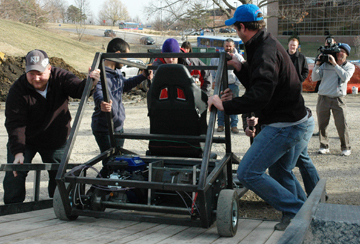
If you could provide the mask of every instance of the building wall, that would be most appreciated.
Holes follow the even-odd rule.
[[[278,18],[276,17],[271,17],[266,20],[267,22],[267,30],[273,35],[277,37],[278,35]],[[269,4],[267,8],[267,16],[277,16],[277,11],[279,8],[278,2],[274,2],[274,3]]]
[[[309,41],[313,42],[318,41],[322,46],[326,35],[333,35],[337,42],[345,42],[354,45],[354,37],[359,36],[360,34],[360,0],[313,0],[309,1],[299,0],[280,0],[276,3],[269,5],[268,12],[268,16],[277,15],[278,10],[284,14],[284,18],[268,18],[268,30],[279,39],[288,39],[289,36],[298,34],[302,41]],[[291,17],[290,13],[306,13],[306,16],[300,22]]]

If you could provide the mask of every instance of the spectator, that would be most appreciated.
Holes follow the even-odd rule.
[[[234,57],[227,63],[235,68],[234,72],[246,89],[244,96],[232,98],[231,89],[225,90],[221,99],[216,94],[208,99],[209,110],[212,105],[229,114],[238,114],[254,112],[259,121],[262,129],[244,156],[237,171],[239,180],[244,186],[253,191],[276,209],[283,212],[282,222],[275,225],[275,230],[284,230],[305,202],[298,198],[296,192],[291,192],[273,178],[266,174],[266,169],[274,165],[279,166],[279,171],[273,172],[289,184],[294,185],[297,180],[291,173],[294,167],[295,159],[299,158],[299,152],[295,148],[304,136],[309,124],[309,116],[305,108],[304,100],[301,94],[301,88],[299,78],[288,54],[279,42],[269,33],[265,29],[265,23],[261,10],[254,4],[244,4],[236,9],[233,18],[225,21],[225,25],[234,25],[238,35],[244,41],[247,58],[245,63],[240,62]]]
[[[186,41],[182,43],[181,48],[187,53],[192,53],[192,47],[190,42],[188,41]]]
[[[152,79],[152,71],[147,78],[145,70],[140,75],[127,79],[124,78],[120,70],[123,65],[109,60],[105,60],[105,67],[107,82],[109,90],[109,96],[110,102],[104,102],[103,93],[101,82],[96,85],[96,90],[94,94],[94,99],[95,105],[94,112],[92,116],[92,122],[91,127],[97,143],[101,152],[105,151],[111,147],[108,125],[106,114],[107,113],[111,112],[111,116],[113,120],[114,132],[117,133],[124,133],[125,110],[124,105],[122,102],[122,97],[123,93],[128,91],[139,84],[146,79]],[[127,53],[131,50],[129,44],[121,38],[113,38],[108,44],[107,49],[107,53]],[[101,177],[107,177],[109,172],[106,166],[108,159],[104,159],[102,162],[103,166],[100,172]],[[123,147],[124,139],[116,138],[116,147]]]
[[[240,83],[238,79],[232,70],[228,70],[228,86],[232,92],[232,93],[234,97],[238,97],[239,95],[239,87]],[[237,51],[235,47],[234,42],[231,38],[229,38],[224,41],[224,50],[225,52],[233,54],[239,61],[239,62],[243,62],[244,58]],[[237,127],[238,121],[238,115],[236,114],[232,114],[234,115],[230,115],[230,123],[231,131],[236,134],[240,132],[239,131]],[[222,111],[218,111],[218,126],[217,131],[219,132],[223,132],[224,130],[224,112]],[[218,58],[212,58],[210,62],[211,67],[212,66],[218,66],[219,60]],[[214,80],[216,75],[216,71],[212,69],[211,73],[213,77],[213,81]],[[222,85],[220,89],[223,89]]]
[[[200,59],[196,58],[180,58],[182,59],[176,58],[156,58],[154,61],[153,66],[156,66],[167,63],[168,64],[178,64],[176,63],[182,64],[188,66],[206,66]],[[201,83],[200,86],[201,90],[202,90],[208,95],[210,95],[212,80],[212,78],[209,70],[201,70],[199,74],[201,74],[199,78]],[[178,43],[176,39],[172,38],[166,39],[162,47],[162,53],[180,53],[180,48]],[[194,75],[193,71],[191,75]]]
[[[44,163],[60,163],[63,155],[67,139],[71,128],[70,124],[71,118],[70,112],[68,106],[69,100],[69,96],[75,98],[81,98],[84,89],[86,84],[86,78],[82,81],[70,72],[50,65],[48,55],[43,50],[32,50],[26,56],[26,65],[25,74],[21,75],[10,88],[6,103],[5,115],[6,117],[5,124],[9,137],[7,147],[7,163],[20,164],[27,164],[31,162],[36,153],[39,153]],[[4,192],[4,203],[6,204],[23,202],[26,194],[25,185],[27,171],[14,172],[7,172],[3,182]],[[48,171],[49,175],[48,194],[52,198],[56,187],[56,183],[55,179],[57,171]],[[89,76],[94,79],[93,86],[94,88],[100,77],[100,72],[98,69],[90,72]]]
[[[299,145],[297,145],[298,150],[301,150],[299,157],[297,160],[296,165],[299,169],[302,177],[307,195],[309,196],[312,191],[315,187],[320,178],[316,169],[308,153],[308,146],[309,141],[314,129],[314,119],[312,116],[308,119],[312,121],[311,125],[309,122],[309,127],[306,133],[306,136]],[[292,38],[289,40],[288,47],[289,48],[287,51],[294,65],[298,75],[301,83],[307,78],[309,72],[306,57],[298,51],[299,42],[297,38]],[[312,114],[311,109],[307,108],[310,115]],[[271,172],[274,170],[269,169],[270,175],[274,175]],[[276,179],[281,183],[282,179]],[[300,196],[300,200],[304,198]]]
[[[337,61],[333,55],[329,54],[329,62],[325,62],[320,67],[320,61],[317,61],[313,70],[312,75],[312,80],[321,80],[318,93],[318,98],[316,110],[317,111],[318,123],[320,135],[319,134],[320,145],[319,154],[325,154],[330,153],[329,146],[329,142],[327,132],[331,111],[333,115],[337,131],[340,138],[341,146],[341,156],[349,156],[351,153],[351,148],[349,138],[348,126],[346,122],[346,102],[345,97],[347,93],[347,83],[353,75],[355,70],[355,66],[346,60],[350,53],[351,49],[349,45],[344,43],[339,43],[340,52],[336,53]]]
[[[200,88],[203,85],[204,81],[200,70],[192,70],[190,73],[193,78],[194,78],[196,83],[199,84]],[[181,46],[180,51],[184,53],[192,53],[192,47],[190,42],[188,41],[184,41]],[[192,59],[197,59],[195,60],[200,61],[199,59],[195,58]]]
[[[299,40],[296,38],[291,38],[289,41],[288,45],[288,49],[287,51],[290,56],[291,60],[292,61],[299,76],[300,81],[302,84],[307,77],[309,73],[308,65],[306,59],[306,57],[301,53],[300,53],[298,49],[299,45]]]

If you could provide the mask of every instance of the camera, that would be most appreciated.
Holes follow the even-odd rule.
[[[322,63],[327,62],[329,63],[329,55],[332,55],[335,59],[336,62],[337,60],[336,53],[340,53],[340,49],[338,45],[336,44],[332,44],[332,38],[327,38],[326,40],[327,46],[320,46],[318,50],[322,55],[316,59],[316,62],[319,61]]]

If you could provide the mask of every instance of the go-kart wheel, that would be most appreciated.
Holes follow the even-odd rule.
[[[238,226],[238,195],[236,191],[229,189],[224,189],[220,191],[219,197],[217,203],[217,210],[216,214],[217,220],[217,228],[219,236],[228,237],[232,237],[236,234]]]
[[[54,212],[56,216],[58,219],[67,221],[76,220],[78,217],[78,215],[67,215],[62,201],[60,193],[57,186],[54,193],[53,200],[53,206]]]

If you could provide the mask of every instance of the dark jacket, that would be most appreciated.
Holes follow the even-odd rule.
[[[289,54],[292,61],[299,76],[300,81],[302,84],[307,77],[309,73],[308,65],[305,56],[297,50],[293,55],[291,55]],[[288,50],[287,51],[288,53]]]
[[[202,81],[200,89],[201,88],[209,97],[211,90],[212,78],[211,74],[209,70],[201,70],[199,79]],[[196,58],[179,58],[178,60],[178,64],[182,64],[188,66],[206,66],[200,59]],[[162,58],[158,58],[153,62],[153,66],[157,66],[166,63],[164,59]],[[191,73],[192,75],[197,72],[192,73],[194,72]]]
[[[25,145],[29,145],[38,149],[51,150],[56,149],[65,144],[71,128],[70,125],[71,117],[68,106],[69,96],[75,98],[81,98],[86,82],[86,78],[82,81],[70,72],[56,67],[52,67],[50,77],[48,83],[47,94],[46,98],[37,92],[33,86],[29,84],[25,74],[21,75],[14,83],[10,89],[6,102],[5,116],[6,116],[5,124],[9,137],[9,145],[11,153],[14,155],[25,151]]]
[[[243,96],[234,98],[230,101],[223,102],[225,112],[229,114],[238,114],[254,112],[259,119],[259,124],[267,124],[279,122],[295,122],[307,116],[304,104],[304,100],[301,94],[301,85],[294,66],[291,62],[290,58],[286,51],[279,42],[263,29],[262,29],[249,40],[245,45],[247,56],[247,62],[243,64],[240,72],[234,72],[247,90]]]
[[[129,91],[134,87],[139,84],[146,79],[142,74],[128,79],[125,79],[121,73],[120,69],[114,70],[110,68],[105,66],[107,81],[109,91],[109,99],[112,100],[112,112],[111,110],[113,121],[114,131],[119,131],[123,128],[123,124],[125,119],[125,110],[124,105],[122,102],[122,97],[123,93]],[[93,131],[100,132],[108,133],[108,125],[106,115],[106,113],[101,111],[100,105],[103,100],[104,102],[102,86],[100,80],[96,87],[96,89],[93,96],[95,105],[94,112],[92,116],[92,122],[91,126]]]

